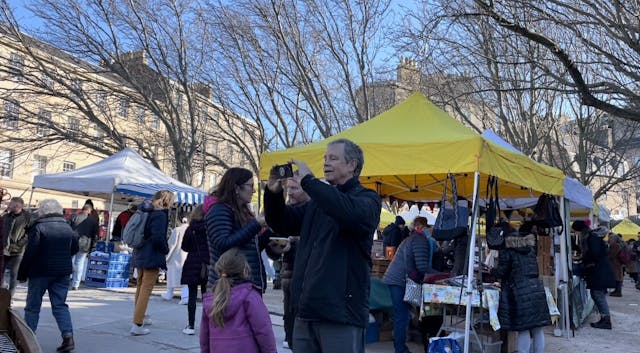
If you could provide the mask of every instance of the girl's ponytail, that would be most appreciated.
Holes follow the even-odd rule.
[[[250,278],[250,268],[244,255],[240,252],[238,248],[232,248],[222,254],[216,263],[214,269],[219,277],[215,283],[213,291],[214,297],[214,301],[209,315],[216,326],[224,329],[224,316],[225,310],[230,300],[230,296],[231,288],[238,282],[245,281]]]
[[[211,317],[216,326],[224,328],[224,312],[229,301],[230,297],[230,290],[232,285],[231,280],[226,273],[222,273],[219,278],[216,282],[214,288],[214,300],[210,314],[210,318]]]

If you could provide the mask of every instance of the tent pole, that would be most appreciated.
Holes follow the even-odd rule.
[[[111,239],[112,232],[114,221],[113,212],[113,208],[114,196],[115,192],[113,189],[110,197],[109,210],[108,217],[109,215],[109,220],[107,229],[107,233],[105,239],[108,241],[112,240]]]
[[[31,205],[33,193],[34,193],[35,187],[32,187],[31,190],[28,204],[28,208],[31,209]]]
[[[569,338],[570,325],[569,308],[569,273],[568,269],[569,265],[569,250],[567,246],[568,241],[570,241],[570,205],[569,200],[563,198],[563,202],[560,204],[561,208],[564,226],[564,232],[560,236],[560,251],[561,281],[561,286],[557,287],[562,289],[562,315],[564,335]]]
[[[472,302],[473,286],[472,288],[474,269],[474,260],[477,226],[477,220],[479,205],[479,191],[480,175],[477,170],[474,174],[473,207],[471,223],[471,236],[469,244],[469,254],[466,290],[467,298],[464,339],[464,353],[469,353],[470,335],[471,322]]]

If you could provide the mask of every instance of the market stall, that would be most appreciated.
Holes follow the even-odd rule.
[[[365,186],[377,191],[382,197],[425,202],[440,200],[448,173],[452,174],[458,183],[457,193],[472,201],[470,244],[476,244],[477,222],[479,207],[480,191],[485,189],[490,176],[496,176],[499,181],[501,195],[505,197],[536,197],[543,193],[562,196],[565,176],[557,169],[537,163],[524,155],[509,150],[481,136],[452,118],[420,94],[416,93],[398,105],[370,120],[318,142],[285,150],[262,154],[260,178],[266,180],[273,165],[285,163],[292,158],[305,161],[316,175],[322,175],[323,159],[327,143],[337,139],[344,138],[354,141],[364,150],[365,162],[359,181]],[[474,257],[472,251],[468,263],[467,292],[471,293],[474,274]],[[471,319],[466,318],[465,337],[469,337]],[[468,338],[465,342],[465,353],[468,351]],[[466,312],[471,315],[470,304]]]

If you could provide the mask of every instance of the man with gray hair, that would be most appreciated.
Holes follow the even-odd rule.
[[[364,163],[362,149],[350,140],[340,139],[328,143],[324,160],[324,175],[326,183],[314,177],[306,163],[296,160],[290,161],[297,166],[298,172],[292,177],[310,197],[310,201],[299,207],[286,206],[282,188],[276,168],[272,169],[264,197],[266,222],[276,233],[300,236],[291,283],[291,301],[297,312],[293,332],[293,352],[364,353],[364,329],[367,323],[370,284],[371,252],[374,232],[379,223],[381,204],[379,196],[373,191],[363,188],[358,179]]]
[[[28,242],[22,263],[17,277],[21,281],[29,280],[27,294],[24,319],[29,327],[36,333],[43,295],[48,292],[51,305],[51,309],[63,339],[62,345],[57,348],[57,352],[71,352],[74,348],[72,321],[66,300],[69,287],[69,276],[72,272],[72,265],[71,258],[78,250],[78,241],[77,236],[63,216],[63,208],[55,199],[45,199],[40,202],[36,220],[29,231]]]
[[[18,197],[12,197],[7,208],[8,213],[2,216],[3,229],[2,229],[4,249],[4,265],[2,269],[3,275],[6,270],[10,270],[9,277],[9,288],[11,296],[13,296],[17,282],[17,276],[19,267],[22,260],[27,242],[27,228],[30,222],[30,214],[24,210],[24,202],[22,198]]]

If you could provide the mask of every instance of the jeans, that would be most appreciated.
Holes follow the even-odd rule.
[[[409,320],[409,313],[410,305],[404,302],[405,287],[396,285],[389,285],[390,293],[393,306],[393,329],[394,347],[395,353],[405,353],[409,352],[406,342],[407,332]]]
[[[6,269],[10,269],[9,284],[9,290],[12,298],[13,297],[17,283],[17,278],[18,272],[23,255],[18,255],[8,256],[4,255],[4,263],[3,274]]]
[[[293,341],[293,353],[365,353],[364,345],[365,337],[364,328],[350,325],[317,321],[313,321],[296,318],[294,324]]]
[[[89,253],[79,252],[75,254],[72,260],[73,266],[73,272],[72,287],[79,287],[80,283],[84,276],[85,269],[87,261],[86,260]]]
[[[523,331],[519,331],[517,337],[517,353],[544,353],[544,345],[545,343],[543,327],[539,327],[528,330]],[[533,350],[531,346],[533,340]]]
[[[35,333],[37,328],[39,319],[39,315],[42,303],[42,299],[45,291],[48,291],[53,315],[63,338],[73,335],[73,328],[69,309],[66,300],[69,287],[69,276],[60,276],[58,277],[29,277],[24,319],[28,325]]]
[[[136,281],[136,288],[133,320],[134,324],[141,326],[143,323],[150,296],[159,274],[159,268],[149,269],[137,268],[138,277]]]
[[[190,328],[194,328],[195,322],[196,303],[197,299],[197,294],[198,284],[188,284],[188,302],[187,306],[188,314],[188,324]],[[206,284],[207,284],[206,280],[200,284],[201,288],[201,293],[203,296],[206,291]]]
[[[601,290],[597,290],[591,289],[590,291],[592,299],[594,300],[595,305],[597,308],[601,316],[610,316],[610,314],[606,296],[606,289]]]
[[[283,317],[285,334],[285,340],[289,345],[290,349],[293,345],[293,338],[292,340],[295,317],[295,311],[291,302],[291,291],[290,284],[291,280],[288,278],[284,278],[281,283],[283,294],[283,301],[284,313]]]

